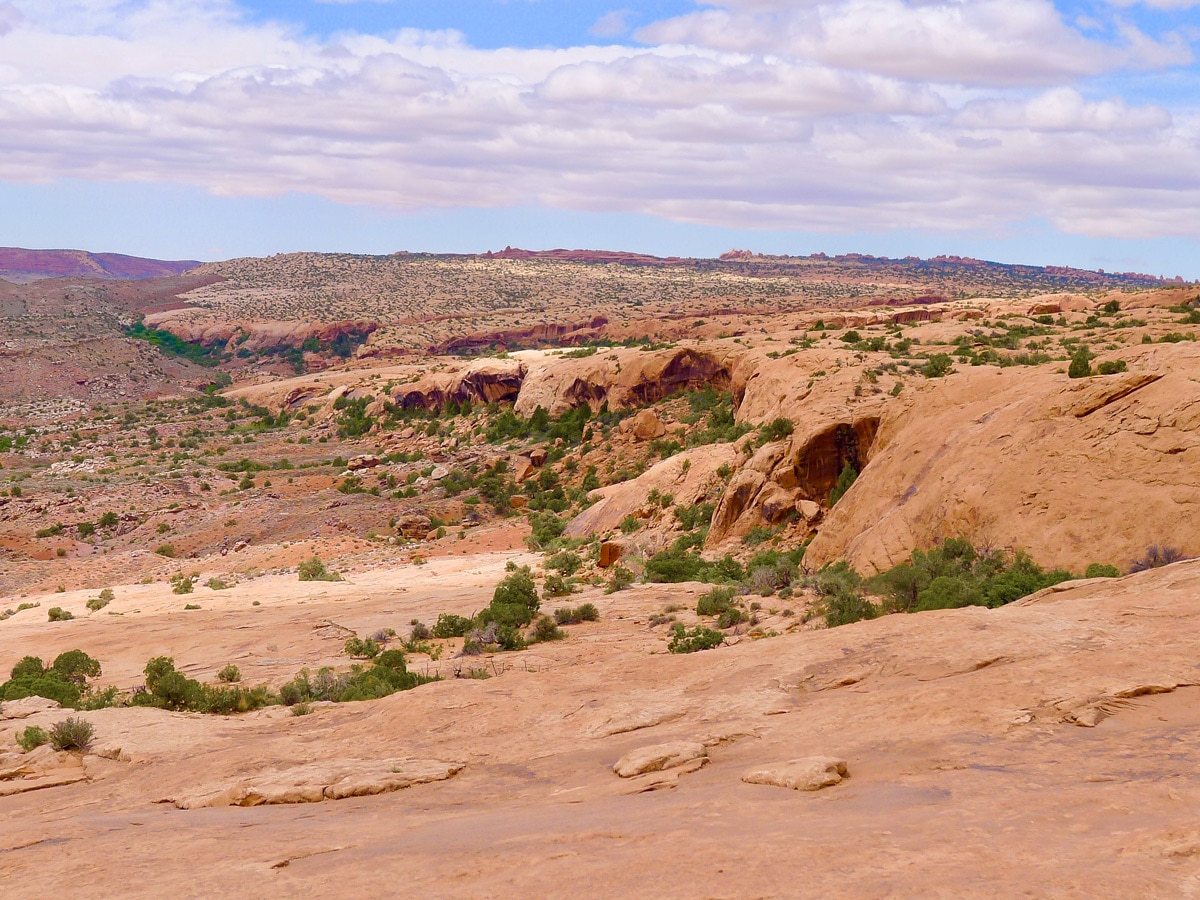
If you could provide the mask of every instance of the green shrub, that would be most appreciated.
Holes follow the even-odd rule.
[[[570,576],[574,574],[581,568],[583,561],[577,553],[567,550],[563,550],[556,553],[547,559],[544,564],[546,568],[559,572],[563,576]]]
[[[830,494],[829,503],[831,508],[845,495],[857,479],[858,473],[848,460],[844,466]]]
[[[732,605],[735,595],[735,589],[731,587],[719,587],[711,590],[698,599],[696,610],[697,615],[712,616],[717,616],[729,609]]]
[[[352,658],[365,659],[372,659],[379,655],[380,648],[377,642],[369,638],[364,640],[357,637],[353,637],[346,641],[344,648],[345,653]]]
[[[57,751],[79,750],[84,751],[90,747],[95,733],[94,727],[88,721],[75,717],[70,717],[57,723],[50,729],[49,738],[52,747]]]
[[[668,651],[675,654],[690,653],[713,649],[722,645],[725,637],[720,631],[703,626],[697,626],[689,631],[682,623],[676,623],[673,629],[673,634],[668,644]]]
[[[712,561],[704,559],[697,553],[689,551],[682,552],[673,547],[668,550],[657,554],[646,562],[646,580],[656,583],[678,583],[688,581],[696,581],[721,584],[740,582],[745,576],[744,570],[731,555]]]
[[[1114,578],[1119,577],[1121,573],[1117,567],[1109,564],[1092,563],[1088,565],[1084,573],[1084,578]]]
[[[228,683],[235,683],[240,682],[241,678],[240,670],[238,666],[232,664],[228,664],[217,673],[217,677],[220,681]]]
[[[173,544],[165,543],[157,547],[154,552],[159,555],[168,558],[174,558],[176,555],[176,549]]]
[[[10,677],[14,679],[30,677],[40,677],[45,673],[45,668],[40,658],[30,655],[22,658],[12,669]]]
[[[326,566],[319,557],[315,555],[300,564],[298,568],[298,576],[300,581],[320,581],[337,582],[342,580],[342,576],[336,571],[327,570]]]
[[[569,596],[572,592],[572,584],[559,575],[549,575],[543,586],[543,597],[547,599],[564,596]]]
[[[951,372],[953,360],[949,354],[941,353],[931,354],[921,370],[922,375],[929,379],[943,377]]]
[[[107,606],[110,601],[105,599],[102,597],[98,597],[94,598],[89,598],[86,602],[86,608],[91,611],[97,611]]]
[[[755,444],[761,446],[771,442],[783,440],[792,434],[794,430],[794,424],[790,418],[778,417],[768,424],[762,427]]]
[[[540,601],[531,570],[528,566],[516,567],[510,563],[509,573],[495,588],[491,604],[475,617],[478,624],[487,624],[493,622],[520,628],[529,625],[540,607]]]
[[[99,677],[102,673],[101,664],[82,650],[75,649],[61,654],[52,663],[51,670],[61,678],[74,684],[79,687],[83,687],[89,679]]]
[[[43,728],[31,725],[16,733],[16,740],[23,752],[29,752],[49,742],[51,737]]]
[[[627,588],[634,583],[634,573],[626,567],[620,565],[612,566],[610,577],[605,587],[604,593],[609,594],[618,592]]]
[[[1107,375],[1118,374],[1127,371],[1127,362],[1124,360],[1118,360],[1114,361],[1108,361],[1100,363],[1097,370],[1099,375]]]
[[[1092,376],[1090,362],[1092,355],[1087,347],[1080,347],[1072,354],[1070,364],[1068,368],[1068,377],[1074,379]]]
[[[466,617],[450,614],[440,614],[432,629],[432,636],[441,639],[465,636],[473,626],[473,620]]]
[[[736,606],[731,606],[720,613],[717,619],[717,628],[726,629],[747,621],[749,618],[743,610]]]
[[[576,608],[566,607],[556,610],[554,617],[557,624],[562,625],[569,625],[599,620],[599,611],[593,603],[585,603]]]
[[[544,614],[535,621],[531,641],[536,643],[563,640],[567,636],[558,626],[555,618]]]
[[[193,593],[194,587],[194,583],[192,578],[186,576],[182,576],[172,580],[173,587],[172,588],[173,593],[181,595]]]
[[[48,610],[48,622],[68,621],[74,618],[72,613],[59,607],[53,607]]]
[[[688,507],[676,507],[674,513],[682,528],[686,531],[692,531],[698,528],[705,527],[710,524],[715,508],[715,503],[705,502]]]

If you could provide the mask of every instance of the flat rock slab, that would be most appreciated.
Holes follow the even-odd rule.
[[[849,777],[845,761],[832,757],[810,757],[783,762],[770,767],[751,771],[742,776],[742,781],[751,784],[763,784],[805,791],[814,791],[840,783],[843,779]]]
[[[9,720],[26,718],[39,713],[61,709],[61,705],[55,701],[37,696],[31,696],[15,700],[7,701],[0,705],[0,719]]]
[[[181,809],[230,806],[250,806],[307,803],[392,792],[416,785],[447,780],[461,771],[465,764],[430,760],[397,759],[377,760],[348,759],[298,766],[283,771],[269,772],[225,786],[162,800]]]
[[[623,778],[630,778],[650,772],[656,772],[683,766],[699,759],[707,760],[708,754],[707,748],[700,742],[678,741],[639,748],[624,755],[613,767],[614,773]]]

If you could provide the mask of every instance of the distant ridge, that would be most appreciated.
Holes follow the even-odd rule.
[[[77,250],[34,250],[18,248],[0,248],[0,278],[14,283],[26,283],[47,278],[68,277],[91,277],[109,279],[141,279],[177,275],[199,266],[201,262],[193,260],[163,261],[110,253],[95,253]]]

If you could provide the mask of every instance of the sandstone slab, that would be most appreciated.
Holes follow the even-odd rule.
[[[848,776],[846,761],[833,757],[822,756],[796,759],[748,772],[742,776],[742,781],[749,784],[762,784],[803,791],[814,791],[838,784]]]
[[[702,743],[689,741],[677,741],[639,748],[624,755],[613,767],[614,773],[623,778],[629,778],[648,773],[661,771],[691,764],[701,759],[707,759],[708,753],[707,749]]]

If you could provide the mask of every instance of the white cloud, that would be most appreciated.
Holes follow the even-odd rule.
[[[621,37],[630,31],[628,20],[632,12],[627,9],[618,9],[606,13],[599,18],[589,30],[590,34],[597,37]]]
[[[1127,66],[1163,66],[1182,56],[1181,47],[1134,35],[1115,50],[1071,30],[1036,0],[934,0],[920,4],[883,0],[798,4],[743,0],[657,25],[664,43],[640,48],[601,46],[554,50],[474,50],[458,34],[406,31],[393,36],[341,35],[323,42],[276,24],[249,24],[224,0],[17,0],[6,5],[24,15],[0,41],[0,180],[37,181],[66,177],[187,183],[224,195],[274,196],[293,191],[394,208],[531,205],[651,213],[677,220],[740,226],[858,231],[882,228],[997,228],[1038,215],[1088,234],[1200,234],[1200,118],[1196,111],[1093,95],[1077,86],[1079,76]]]

